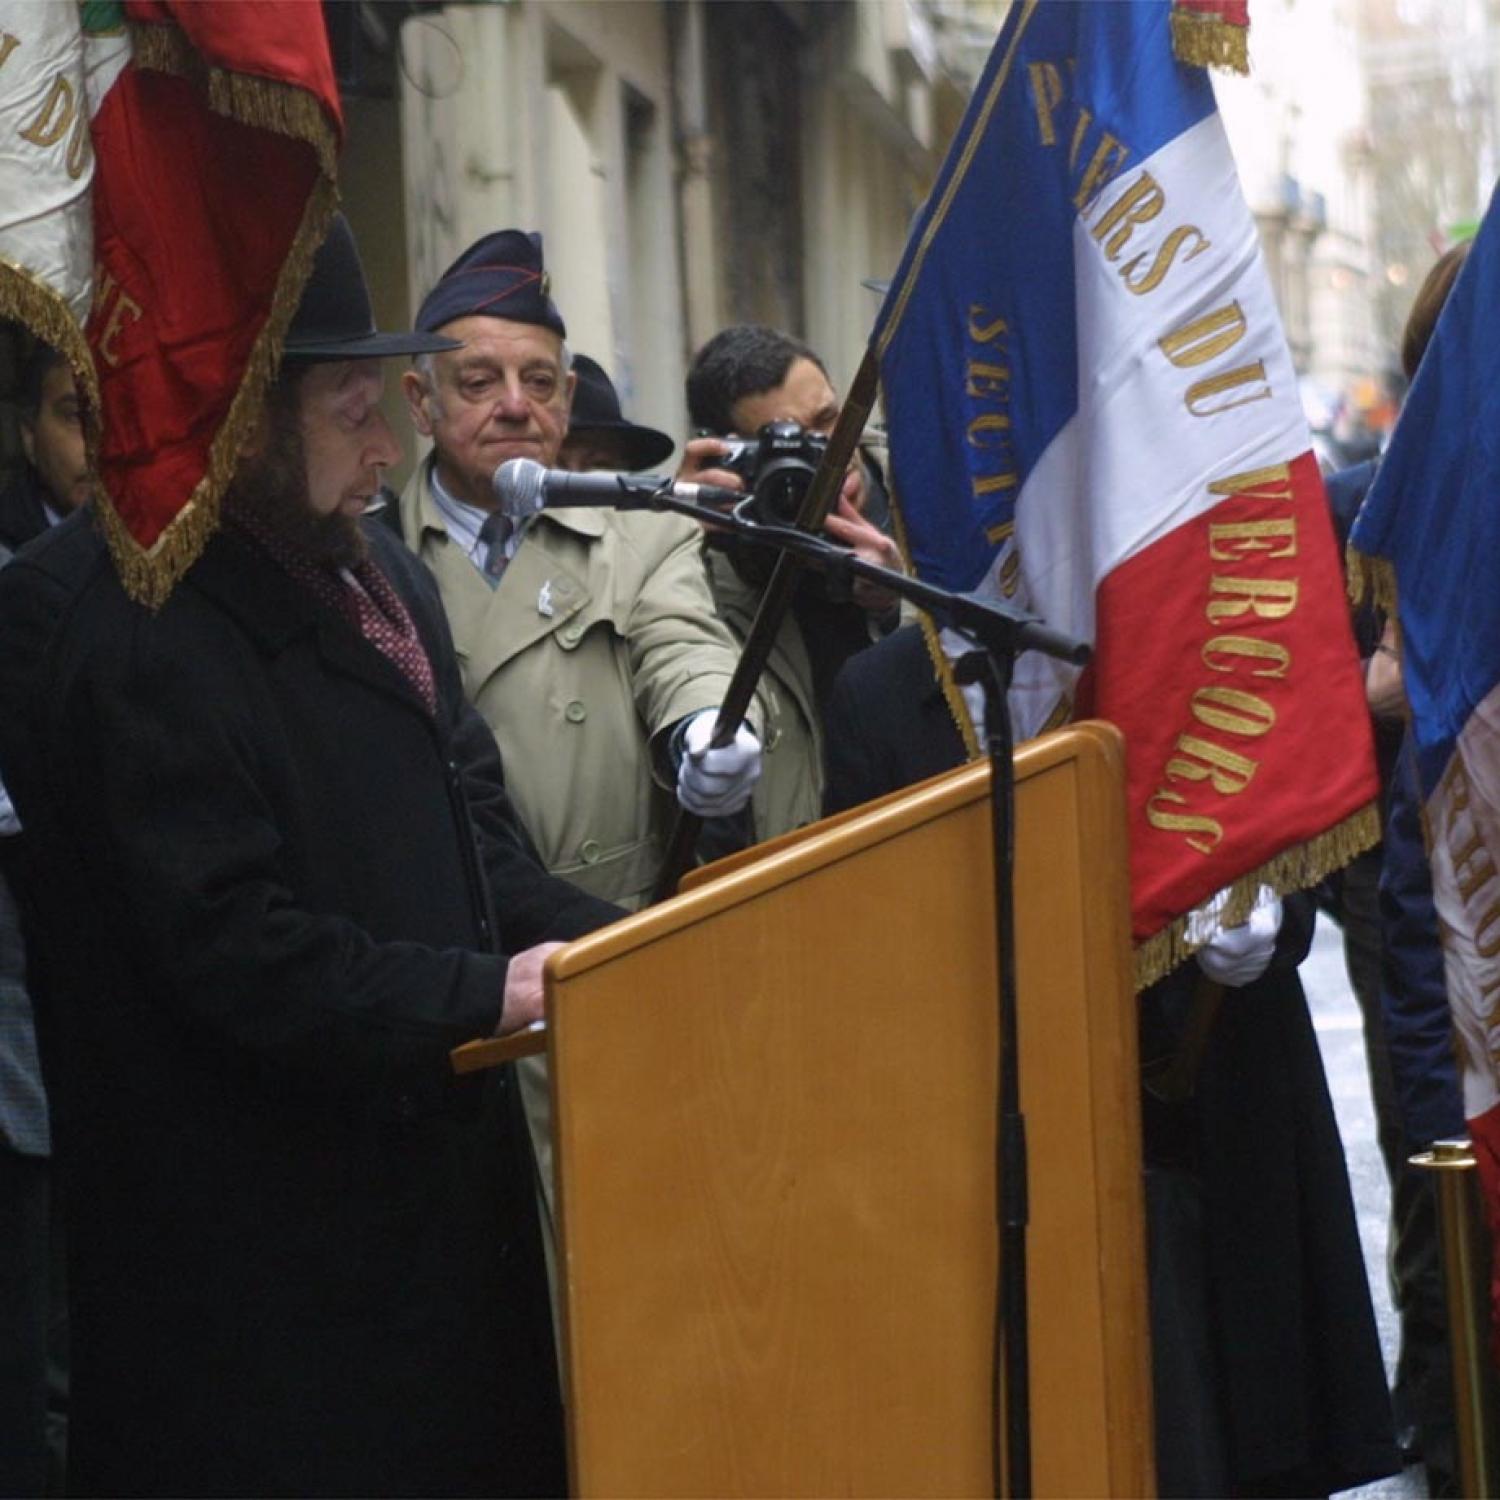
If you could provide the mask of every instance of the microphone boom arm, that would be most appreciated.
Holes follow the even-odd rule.
[[[629,486],[629,476],[622,476],[622,493],[629,495],[628,509],[648,508],[682,514],[766,549],[794,556],[803,564],[838,579],[863,578],[913,602],[939,619],[970,632],[985,646],[993,640],[1010,653],[1033,650],[1080,667],[1089,663],[1091,646],[1045,625],[1041,618],[979,595],[950,590],[861,558],[856,553],[823,537],[788,526],[755,522],[745,511],[744,502],[727,512],[684,499],[665,486]]]

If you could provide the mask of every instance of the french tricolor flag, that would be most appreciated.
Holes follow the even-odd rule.
[[[1403,409],[1391,442],[1350,536],[1356,564],[1379,601],[1397,609],[1403,685],[1425,816],[1434,898],[1444,950],[1444,969],[1467,1119],[1494,1232],[1500,1230],[1500,588],[1495,581],[1500,549],[1500,220],[1496,196],[1446,302]]]
[[[893,492],[911,558],[923,578],[1021,603],[1097,648],[1084,676],[1042,657],[1022,658],[1012,703],[1020,735],[1084,714],[1113,720],[1126,735],[1134,932],[1143,983],[1161,975],[1187,953],[1186,913],[1231,886],[1230,922],[1264,884],[1285,892],[1311,883],[1375,840],[1376,770],[1338,556],[1284,334],[1207,73],[1174,56],[1170,0],[1019,1],[1013,6],[934,189],[918,219],[874,333],[890,439]]]

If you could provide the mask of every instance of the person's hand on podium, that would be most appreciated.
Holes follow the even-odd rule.
[[[510,957],[504,986],[502,1012],[494,1034],[502,1035],[518,1030],[542,1019],[544,1012],[543,968],[548,955],[565,945],[560,942],[543,942]]]

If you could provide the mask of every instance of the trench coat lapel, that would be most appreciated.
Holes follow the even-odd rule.
[[[554,632],[566,632],[567,625],[593,598],[587,581],[565,563],[548,544],[551,537],[549,525],[545,521],[534,523],[506,568],[497,587],[491,591],[470,565],[479,588],[486,594],[488,606],[467,667],[472,693],[477,694],[489,677],[530,646]]]

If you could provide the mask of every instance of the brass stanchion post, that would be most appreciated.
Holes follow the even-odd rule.
[[[1491,1245],[1480,1200],[1476,1163],[1469,1140],[1443,1140],[1411,1158],[1411,1163],[1432,1173],[1436,1192],[1451,1350],[1456,1423],[1462,1494],[1474,1497],[1499,1497],[1497,1460],[1500,1456],[1500,1407],[1497,1403],[1497,1375],[1490,1353],[1490,1297]]]

